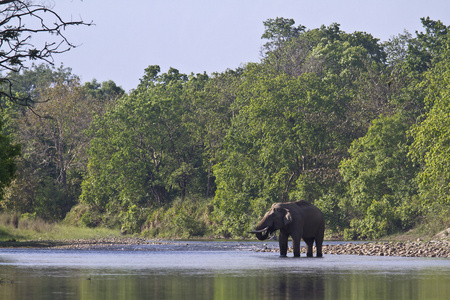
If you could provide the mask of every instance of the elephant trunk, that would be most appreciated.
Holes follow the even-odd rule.
[[[253,231],[250,231],[250,233],[254,233],[258,239],[259,240],[266,240],[268,238],[269,234],[269,226],[266,227],[262,229],[257,229]]]
[[[265,234],[261,233],[257,233],[256,236],[258,239],[259,240],[266,240],[268,238],[269,234],[267,231]]]

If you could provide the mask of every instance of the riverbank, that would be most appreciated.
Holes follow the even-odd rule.
[[[325,246],[323,250],[325,254],[346,254],[357,255],[380,256],[390,256],[413,257],[443,257],[447,258],[450,257],[450,243],[447,241],[433,241],[429,242],[384,242],[356,244],[350,244],[329,246]]]
[[[387,256],[410,257],[433,257],[450,258],[450,242],[446,240],[439,241],[421,242],[422,241],[414,242],[410,241],[406,242],[385,242],[349,243],[334,245],[324,245],[322,250],[324,255],[328,254],[339,255],[354,255],[377,256]],[[278,252],[278,249],[272,249],[264,247],[255,251],[261,252]],[[301,252],[306,254],[306,247],[301,247]],[[292,247],[288,250],[292,253]],[[314,246],[314,254],[316,250]]]
[[[348,255],[383,256],[414,257],[431,257],[450,258],[450,241],[446,240],[424,242],[420,241],[394,242],[378,242],[356,243],[329,244],[325,243],[323,250],[324,255]],[[134,237],[125,237],[123,238],[113,237],[111,238],[87,239],[66,240],[44,241],[14,242],[1,242],[0,247],[7,248],[11,247],[30,248],[62,249],[77,250],[121,250],[141,245],[160,245],[183,244],[189,245],[190,241],[173,241],[151,240]],[[272,252],[276,253],[280,251],[277,246],[269,246],[263,243],[257,242],[251,250],[257,252]],[[306,247],[302,241],[301,253],[306,253]],[[229,249],[229,244],[222,247]],[[221,242],[216,242],[216,246]],[[293,248],[290,248],[291,253]],[[237,241],[236,244],[241,243]]]
[[[163,242],[156,240],[149,240],[141,238],[131,237],[102,237],[98,238],[76,239],[47,240],[29,241],[8,241],[0,242],[0,248],[38,248],[59,249],[82,250],[89,250],[102,249],[106,250],[116,248],[119,246],[150,245],[162,244]]]

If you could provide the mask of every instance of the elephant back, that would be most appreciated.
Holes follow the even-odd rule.
[[[310,207],[314,206],[314,205],[308,202],[303,200],[301,200],[294,202],[296,205],[303,208],[304,207]]]

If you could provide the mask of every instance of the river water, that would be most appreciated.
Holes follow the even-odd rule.
[[[287,258],[280,258],[277,253],[252,251],[266,247],[276,247],[276,243],[242,242],[190,242],[175,242],[159,245],[120,246],[103,250],[0,249],[0,299],[85,299],[252,299],[427,299],[450,299],[450,259],[354,256],[350,255],[326,255],[321,258],[293,258],[291,253]]]

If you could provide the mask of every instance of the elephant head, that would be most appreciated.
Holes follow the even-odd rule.
[[[249,233],[254,233],[259,240],[263,240],[267,239],[269,235],[277,230],[282,228],[286,226],[292,222],[292,218],[291,214],[288,209],[281,207],[275,203],[272,207],[265,215],[256,227],[257,228]]]

